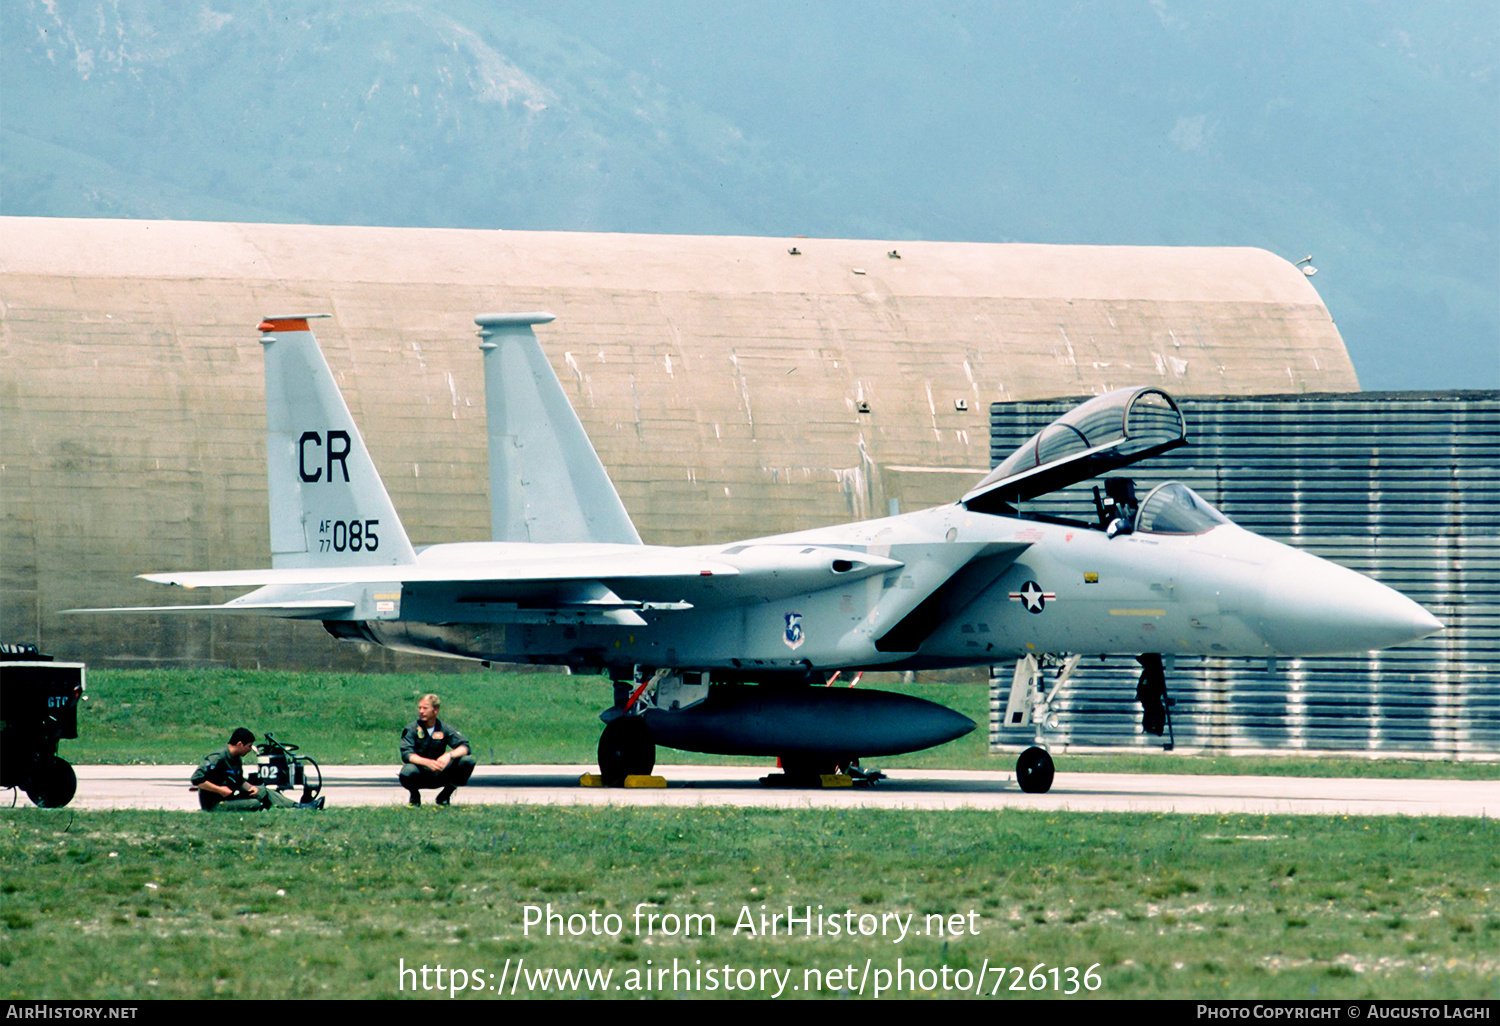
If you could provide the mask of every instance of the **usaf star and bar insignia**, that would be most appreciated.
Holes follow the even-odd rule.
[[[1040,585],[1034,580],[1027,580],[1018,591],[1009,592],[1009,598],[1013,601],[1020,601],[1029,613],[1040,614],[1044,609],[1047,601],[1056,599],[1056,593],[1043,591]]]

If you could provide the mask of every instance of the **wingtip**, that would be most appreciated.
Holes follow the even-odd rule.
[[[151,573],[136,575],[137,579],[146,581],[150,583],[181,587],[190,590],[196,586],[189,584],[182,584],[175,579],[177,575],[172,573]]]

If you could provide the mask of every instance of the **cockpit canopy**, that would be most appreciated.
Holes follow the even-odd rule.
[[[1199,534],[1231,521],[1186,485],[1175,481],[1162,484],[1151,491],[1141,505],[1135,521],[1135,531],[1162,534]]]
[[[963,505],[978,512],[1005,512],[1014,504],[1171,450],[1186,443],[1185,421],[1174,399],[1158,388],[1138,387],[1115,390],[1087,401],[1057,419],[1018,448],[963,498]]]

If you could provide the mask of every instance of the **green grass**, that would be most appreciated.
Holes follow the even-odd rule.
[[[446,809],[343,808],[234,817],[190,813],[13,809],[0,817],[0,996],[13,998],[290,997],[436,997],[435,991],[399,990],[398,965],[495,972],[524,958],[529,969],[611,969],[613,985],[671,964],[789,972],[796,987],[809,969],[927,970],[927,981],[996,966],[1097,968],[1103,997],[1496,997],[1500,986],[1500,831],[1490,820],[1069,814],[1026,811],[957,812],[469,806]],[[325,763],[395,763],[397,739],[420,694],[433,689],[485,762],[591,762],[609,686],[602,679],[543,674],[325,675],[220,671],[96,671],[77,738],[62,750],[74,762],[193,763],[240,723],[298,744]],[[820,905],[832,913],[964,916],[979,936],[885,938],[750,936],[733,932],[742,912]],[[1496,766],[1356,761],[1194,759],[1158,755],[1146,757],[1061,756],[1058,768],[1496,776]],[[552,905],[559,912],[621,915],[621,936],[549,937],[523,932],[523,907]],[[1009,769],[1012,757],[988,755],[981,730],[955,744],[882,764]],[[647,913],[713,916],[714,936],[637,936],[631,916],[641,901]],[[901,689],[946,703],[983,723],[989,700],[984,686],[919,684]],[[661,752],[663,760],[731,761]]]
[[[790,971],[799,985],[805,971],[845,965],[976,972],[989,965],[1097,968],[1103,997],[1500,998],[1500,829],[1488,820],[1093,815],[1032,812],[511,807],[468,806],[449,809],[338,809],[243,816],[18,809],[0,818],[0,995],[9,998],[394,997],[399,963],[500,972],[508,958],[538,969],[612,969],[617,975],[672,963]],[[825,912],[886,913],[959,916],[979,934],[950,937],[760,937],[733,933],[741,914],[822,905]],[[523,931],[523,908],[549,904],[558,912],[622,916],[621,936],[549,937]],[[648,912],[712,915],[714,936],[636,936],[631,915],[640,901]]]
[[[62,756],[78,764],[120,763],[189,764],[223,743],[232,727],[244,724],[261,736],[268,730],[324,763],[395,763],[401,727],[413,719],[417,697],[431,690],[443,697],[442,715],[467,733],[482,763],[593,763],[600,729],[597,713],[611,702],[611,687],[604,678],[541,673],[324,674],[219,670],[90,671],[88,700],[80,713],[80,738],[62,743]],[[1402,760],[1194,757],[1156,751],[1140,755],[1063,754],[1057,757],[1058,771],[1159,772],[1486,779],[1500,779],[1500,764]],[[971,735],[931,751],[878,760],[879,766],[1010,770],[1013,756],[987,752],[988,690],[983,683],[881,685],[954,707],[981,725]],[[768,764],[768,760],[706,756],[660,749],[660,762]]]

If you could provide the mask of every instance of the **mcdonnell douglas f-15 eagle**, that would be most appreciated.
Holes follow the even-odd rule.
[[[1139,498],[1129,478],[1108,478],[1090,519],[1070,520],[1022,511],[1030,499],[1186,444],[1186,427],[1174,398],[1150,386],[1108,392],[1080,405],[1029,439],[956,503],[882,519],[719,544],[673,547],[644,545],[533,333],[551,313],[479,315],[488,425],[493,541],[412,547],[308,323],[316,315],[272,316],[259,325],[265,358],[271,569],[147,574],[145,580],[185,587],[254,587],[223,605],[162,606],[110,611],[266,616],[321,621],[331,635],[409,652],[485,661],[560,665],[608,672],[616,685],[598,750],[606,782],[653,770],[656,745],[710,753],[779,756],[790,779],[947,742],[973,729],[971,720],[934,702],[868,689],[814,687],[840,672],[947,668],[1018,660],[1034,669],[1043,654],[1123,654],[1140,659],[1147,730],[1165,705],[1163,656],[1304,656],[1380,649],[1422,638],[1442,628],[1420,605],[1361,574],[1243,530],[1180,482],[1163,484]],[[1045,749],[1034,747],[1017,762],[1018,783],[1027,791],[1047,791],[1054,771]]]

